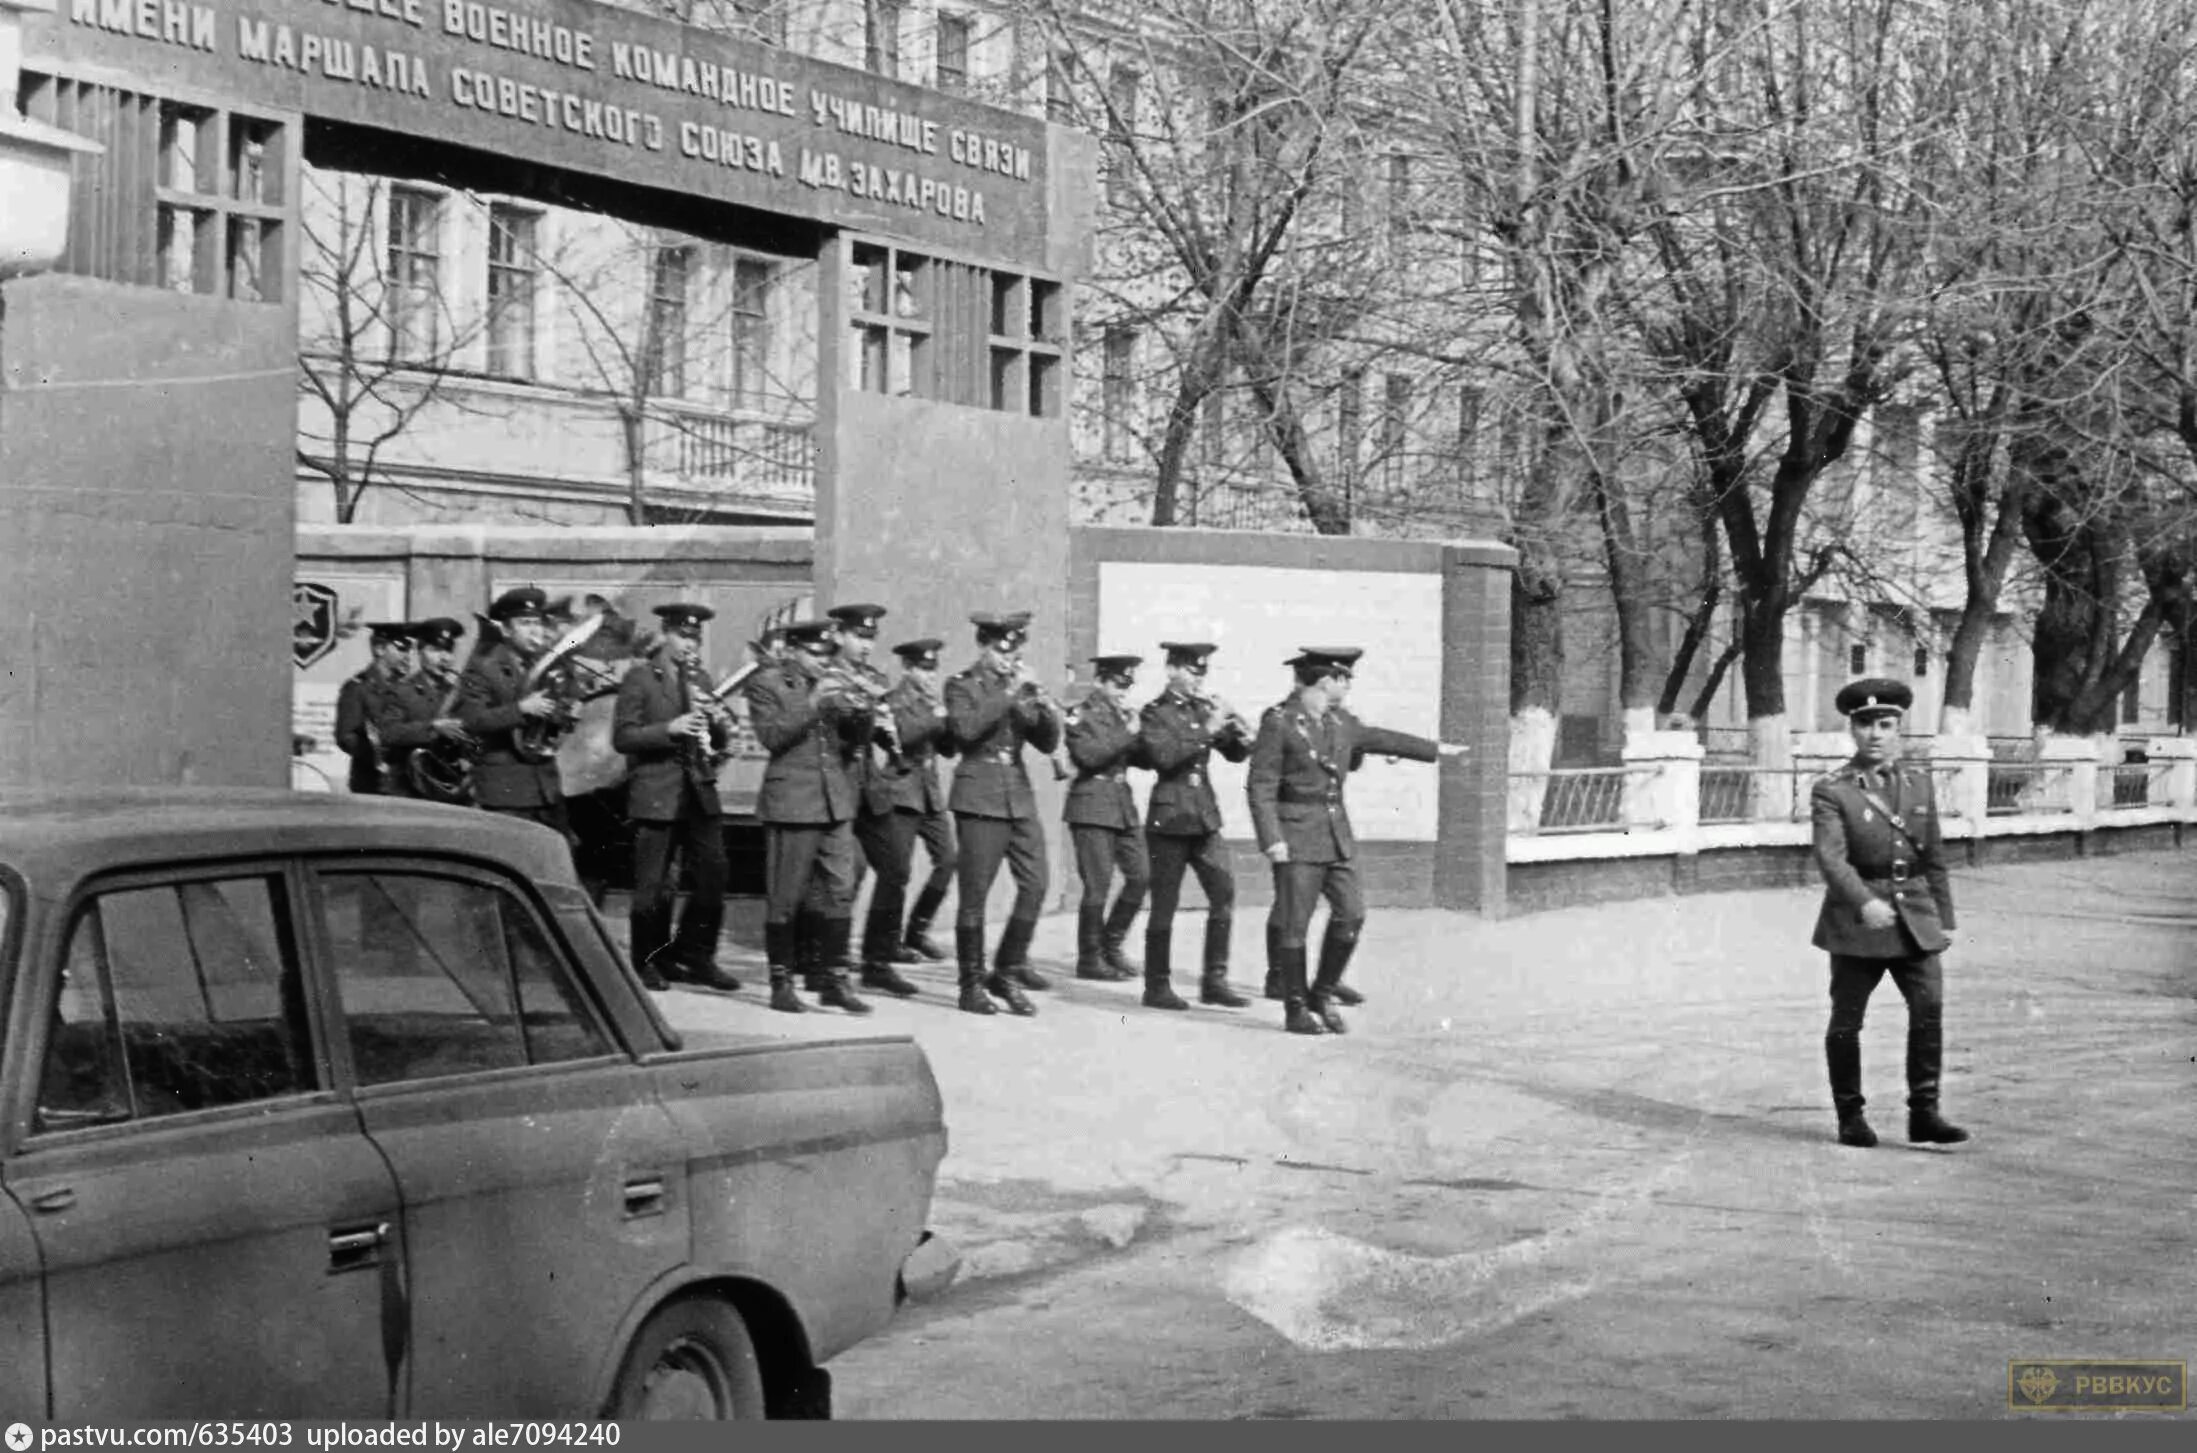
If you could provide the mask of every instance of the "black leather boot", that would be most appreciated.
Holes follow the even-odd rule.
[[[993,963],[994,977],[1006,978],[1032,991],[1045,991],[1051,987],[1050,981],[1028,963],[1027,954],[1037,926],[1034,919],[1010,919],[1005,926]]]
[[[861,944],[861,962],[866,973],[874,966],[889,966],[895,962],[899,947],[899,919],[897,907],[889,902],[883,905],[886,911],[881,913],[875,897],[864,919]],[[876,897],[886,897],[880,892]]]
[[[790,1013],[806,1013],[806,1007],[794,992],[792,963],[795,950],[795,925],[791,923],[765,925],[765,934],[770,990],[769,1006],[774,1010]]]
[[[1357,939],[1357,923],[1339,923],[1331,918],[1323,935],[1317,976],[1307,997],[1308,1007],[1319,1016],[1327,1031],[1334,1034],[1348,1033],[1347,1025],[1334,1004],[1335,992],[1355,950]]]
[[[1173,991],[1171,984],[1171,944],[1170,939],[1148,931],[1145,950],[1143,1005],[1164,1010],[1187,1010],[1188,1004]]]
[[[1143,902],[1144,894],[1141,887],[1133,895],[1127,888],[1117,897],[1111,910],[1106,916],[1100,936],[1100,955],[1106,970],[1104,977],[1114,981],[1133,980],[1141,975],[1141,966],[1128,958],[1124,950],[1126,939]]]
[[[1280,927],[1270,915],[1265,925],[1264,933],[1266,970],[1262,993],[1262,998],[1278,1001],[1285,1000],[1284,974],[1281,964]]]
[[[1907,1064],[1909,1091],[1908,1141],[1918,1144],[1957,1144],[1969,1139],[1968,1131],[1945,1120],[1937,1110],[1942,1062],[1942,1020],[1935,1014],[1921,1015],[1910,1009]]]
[[[812,993],[820,992],[824,981],[820,966],[822,920],[814,910],[803,908],[796,911],[794,921],[794,966],[800,975],[803,988]]]
[[[872,1012],[872,1006],[854,994],[849,981],[849,967],[853,928],[851,918],[823,920],[820,942],[818,969],[824,984],[818,995],[819,1004],[840,1009],[851,1014],[862,1015]]]
[[[1037,1013],[1036,1008],[1023,993],[1014,978],[995,966],[993,971],[982,978],[982,989],[1006,1002],[1010,1013],[1022,1017],[1031,1017]]]
[[[946,953],[929,934],[929,928],[945,896],[943,889],[933,889],[927,886],[920,893],[907,923],[896,962],[912,962],[923,960],[938,962],[946,959]]]
[[[903,977],[892,963],[876,964],[865,963],[860,973],[860,983],[863,987],[870,988],[902,998],[913,997],[920,993],[919,986]]]
[[[1075,978],[1087,980],[1105,980],[1111,977],[1100,958],[1104,916],[1102,911],[1097,905],[1079,905],[1077,932],[1077,956],[1074,972]]]
[[[1230,1008],[1247,1007],[1250,1001],[1235,992],[1228,983],[1228,964],[1232,931],[1232,918],[1210,914],[1205,928],[1199,998],[1200,1004]]]
[[[1830,1087],[1838,1122],[1838,1139],[1841,1144],[1858,1148],[1869,1148],[1877,1144],[1877,1136],[1865,1120],[1860,1037],[1857,1031],[1832,1031],[1826,1033],[1825,1050]]]
[[[985,990],[984,932],[981,924],[973,927],[956,924],[956,940],[959,996],[958,1003],[961,1010],[975,1014],[990,1015],[997,1013]]]
[[[1313,1009],[1308,1001],[1306,982],[1306,950],[1301,946],[1276,948],[1280,963],[1285,1010],[1284,1027],[1288,1033],[1317,1036],[1325,1034],[1327,1030],[1321,1018]]]

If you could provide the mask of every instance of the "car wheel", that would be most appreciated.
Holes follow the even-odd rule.
[[[742,1318],[728,1305],[715,1299],[697,1298],[670,1304],[650,1318],[635,1337],[614,1385],[607,1416],[615,1420],[671,1421],[760,1420],[766,1416],[764,1389],[758,1356]]]

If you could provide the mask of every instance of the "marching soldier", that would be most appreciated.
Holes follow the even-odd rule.
[[[1878,1142],[1863,1113],[1861,1032],[1868,1000],[1886,972],[1907,1002],[1908,1139],[1924,1144],[1965,1142],[1969,1133],[1940,1116],[1943,980],[1939,955],[1951,946],[1955,916],[1930,772],[1900,765],[1901,727],[1913,693],[1900,681],[1877,678],[1850,682],[1834,698],[1856,744],[1855,757],[1817,782],[1811,792],[1814,856],[1827,884],[1812,943],[1830,954],[1830,1017],[1824,1046],[1840,1144],[1865,1148]]]
[[[657,606],[662,638],[653,653],[627,671],[617,691],[612,746],[628,758],[628,815],[634,824],[634,891],[630,911],[630,954],[647,987],[661,990],[673,979],[720,991],[738,990],[740,981],[715,963],[729,872],[723,837],[723,814],[716,781],[718,765],[731,737],[729,715],[711,697],[712,682],[701,661],[703,625],[715,615],[708,606],[684,603]],[[672,927],[676,855],[684,859],[692,885],[674,934]]]
[[[874,710],[830,678],[834,625],[829,619],[790,623],[784,630],[785,649],[747,682],[750,727],[770,757],[758,797],[757,814],[766,831],[766,951],[773,1009],[797,1014],[806,1010],[793,985],[802,950],[798,938],[799,911],[806,906],[828,937],[817,946],[821,1004],[861,1015],[872,1007],[853,993],[844,968],[856,882],[856,850],[853,834],[858,792],[848,761],[874,730]]]
[[[1114,981],[1136,978],[1139,969],[1123,955],[1123,942],[1146,897],[1150,876],[1149,857],[1128,769],[1147,766],[1140,741],[1139,722],[1126,705],[1140,655],[1117,654],[1092,657],[1098,687],[1068,714],[1065,745],[1077,772],[1067,792],[1064,819],[1069,825],[1082,891],[1079,905],[1077,978]],[[1111,878],[1118,867],[1123,885],[1109,912],[1107,899]]]
[[[1271,864],[1275,887],[1267,942],[1282,984],[1287,1031],[1300,1034],[1345,1033],[1348,1027],[1333,1005],[1366,916],[1345,795],[1348,777],[1371,753],[1431,762],[1454,750],[1433,741],[1364,724],[1343,706],[1360,648],[1305,648],[1287,664],[1295,671],[1296,691],[1263,714],[1247,778],[1247,794],[1257,842]],[[1307,940],[1311,917],[1322,895],[1330,907],[1315,983],[1307,990]]]
[[[1003,998],[1015,1015],[1037,1013],[1020,988],[1045,989],[1049,983],[1026,962],[1049,879],[1045,842],[1022,750],[1026,742],[1049,754],[1059,746],[1061,723],[1060,711],[1030,674],[1020,654],[1027,632],[1029,613],[971,615],[982,653],[976,663],[946,681],[944,696],[950,727],[961,753],[949,799],[959,836],[956,942],[960,1009],[976,1014],[996,1013],[985,992]],[[985,906],[1003,857],[1013,877],[1017,893],[988,975],[985,970]]]
[[[418,665],[412,674],[402,680],[386,699],[388,714],[378,723],[387,777],[385,788],[391,796],[420,797],[414,782],[412,760],[417,751],[440,743],[464,743],[467,733],[454,713],[458,680],[453,654],[465,628],[455,619],[440,616],[407,627],[415,642]]]
[[[903,675],[891,698],[902,732],[901,749],[909,773],[899,780],[895,810],[915,813],[914,831],[930,862],[929,875],[919,891],[894,954],[895,964],[942,960],[947,956],[928,931],[954,882],[957,869],[957,847],[946,795],[937,782],[937,758],[956,755],[958,748],[947,722],[940,675],[942,642],[934,637],[895,646],[903,664]],[[911,734],[910,718],[922,725]],[[912,850],[908,859],[912,881]]]
[[[537,757],[519,748],[519,734],[528,723],[547,723],[563,711],[550,692],[526,682],[533,663],[550,647],[549,601],[543,591],[530,586],[507,590],[491,604],[488,618],[499,626],[503,639],[475,655],[460,677],[457,713],[461,726],[482,744],[472,777],[476,804],[489,811],[535,821],[554,828],[576,849],[554,752]]]
[[[872,814],[857,827],[858,836],[867,830],[877,839],[870,860],[879,873],[864,931],[862,984],[904,997],[916,993],[918,987],[900,975],[895,965],[917,956],[903,953],[900,925],[917,839],[922,835],[932,856],[933,878],[954,871],[950,826],[944,850],[926,835],[928,823],[945,821],[945,796],[937,780],[936,763],[942,752],[950,756],[955,750],[936,680],[941,640],[926,638],[893,647],[904,664],[902,679],[887,692],[882,705],[893,714],[896,749],[874,767],[868,794]]]
[[[348,788],[351,793],[377,796],[389,790],[389,773],[383,757],[384,743],[379,740],[379,723],[393,714],[396,689],[412,668],[413,639],[410,625],[397,622],[368,623],[371,663],[344,683],[337,698],[334,727],[335,742],[350,758]]]
[[[844,604],[826,612],[835,625],[836,657],[833,669],[854,681],[859,694],[869,697],[878,722],[870,737],[859,744],[848,764],[857,791],[857,809],[853,831],[859,851],[856,872],[857,893],[865,870],[875,871],[880,879],[865,920],[860,951],[862,985],[903,997],[918,993],[916,986],[899,975],[893,963],[907,876],[906,852],[896,855],[894,763],[883,705],[893,683],[871,660],[885,608],[875,604]],[[878,912],[880,897],[888,900],[892,909],[889,924]],[[898,878],[897,887],[888,887],[888,880]]]
[[[1169,687],[1142,709],[1139,736],[1144,758],[1157,775],[1148,800],[1147,842],[1151,863],[1150,909],[1146,927],[1143,1004],[1178,1011],[1189,1007],[1171,988],[1173,922],[1186,869],[1194,872],[1209,904],[1200,985],[1200,1003],[1238,1009],[1249,1003],[1228,985],[1228,972],[1235,884],[1222,831],[1223,821],[1210,780],[1210,757],[1215,750],[1231,762],[1241,762],[1251,750],[1249,722],[1203,689],[1214,644],[1163,642]]]

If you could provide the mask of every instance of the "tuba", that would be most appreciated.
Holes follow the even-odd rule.
[[[454,738],[438,737],[410,752],[405,764],[408,781],[415,795],[421,799],[461,805],[470,803],[472,795],[471,781],[473,762],[479,748],[478,740],[466,732]],[[459,693],[458,682],[454,680],[435,713],[437,719],[451,716]]]
[[[575,626],[538,659],[529,671],[521,690],[522,697],[538,690],[548,693],[556,710],[549,716],[525,718],[512,732],[512,751],[519,759],[535,763],[554,759],[563,740],[577,723],[585,689],[576,669],[574,653],[601,629],[605,616],[595,615]]]

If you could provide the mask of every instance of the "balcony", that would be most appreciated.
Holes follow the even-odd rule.
[[[706,497],[714,507],[751,506],[764,512],[813,516],[815,504],[815,451],[811,421],[806,417],[738,415],[668,406],[646,420],[645,448],[652,485]]]

